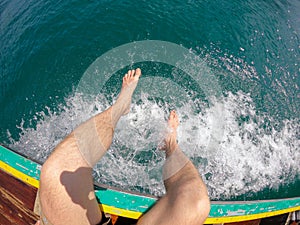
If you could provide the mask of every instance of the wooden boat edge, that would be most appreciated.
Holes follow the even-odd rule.
[[[238,202],[229,201],[225,202],[212,202],[210,214],[205,223],[206,224],[226,223],[253,220],[287,213],[300,210],[300,197],[295,198],[281,199]],[[129,218],[137,219],[151,207],[157,200],[156,196],[144,195],[137,193],[125,191],[99,184],[95,184],[95,191],[97,198],[102,200],[99,203],[101,209],[105,212],[112,214]],[[30,185],[37,188],[39,187],[39,176],[41,165],[38,163],[0,144],[0,169]]]

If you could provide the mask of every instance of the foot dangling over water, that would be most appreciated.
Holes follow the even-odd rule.
[[[132,95],[134,91],[135,90],[139,79],[141,75],[141,71],[139,67],[135,70],[130,70],[124,75],[123,80],[121,91],[116,102],[112,107],[112,121],[115,126],[121,115],[127,114],[130,110],[130,107]]]
[[[168,132],[164,140],[164,145],[161,150],[165,150],[166,154],[167,157],[172,154],[173,151],[178,147],[177,140],[177,129],[179,125],[179,119],[177,114],[175,110],[172,110],[170,113],[168,121]]]
[[[139,79],[139,78],[141,75],[141,70],[142,69],[138,68],[135,70],[130,70],[125,74],[123,78],[122,89],[128,87],[126,86],[133,85],[135,82],[135,87],[137,83]]]

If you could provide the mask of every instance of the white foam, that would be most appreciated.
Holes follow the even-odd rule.
[[[208,186],[211,198],[227,198],[249,192],[256,192],[267,187],[274,188],[283,183],[289,183],[300,174],[299,162],[300,158],[298,130],[299,132],[299,121],[283,121],[281,127],[277,126],[275,121],[269,115],[257,114],[255,107],[250,95],[240,92],[235,94],[228,92],[226,97],[221,100],[212,99],[210,106],[203,104],[201,110],[196,111],[193,102],[187,102],[176,109],[180,117],[181,123],[178,132],[178,140],[184,152],[192,159]],[[158,104],[142,95],[137,103],[133,103],[131,112],[119,121],[111,148],[96,166],[94,174],[96,181],[114,185],[129,190],[137,190],[161,196],[164,192],[161,176],[161,169],[164,159],[163,153],[156,149],[163,136],[163,132],[166,126],[165,119],[168,115],[167,105]],[[48,109],[47,113],[38,113],[36,118],[32,118],[37,122],[36,128],[25,128],[21,123],[19,140],[12,140],[11,147],[27,155],[43,162],[53,149],[76,125],[108,107],[109,103],[106,98],[100,95],[95,99],[88,100],[77,94],[67,99],[65,105],[60,105],[56,113]],[[223,137],[219,142],[218,148],[213,150],[207,148],[210,140],[214,117],[222,101],[224,105],[224,118]]]
[[[20,130],[18,141],[10,137],[11,147],[34,159],[44,162],[56,145],[80,123],[86,120],[93,115],[100,111],[103,111],[108,105],[107,100],[102,96],[98,96],[94,98],[87,99],[77,93],[75,96],[69,97],[66,101],[65,105],[63,104],[58,105],[56,110],[54,112],[47,106],[44,111],[39,112],[30,120],[30,124],[36,124],[35,128],[24,128],[24,120],[18,127]]]

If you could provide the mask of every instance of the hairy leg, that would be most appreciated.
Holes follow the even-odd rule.
[[[138,222],[138,225],[157,225],[161,224],[166,225],[174,225],[178,224],[183,225],[203,224],[209,213],[210,209],[210,203],[206,187],[193,164],[183,156],[181,151],[177,143],[176,138],[177,137],[176,130],[179,124],[178,116],[175,111],[172,111],[170,115],[168,123],[172,131],[165,139],[165,143],[166,163],[170,163],[173,165],[165,165],[166,168],[170,167],[169,172],[166,173],[164,182],[166,189],[166,195],[161,198],[146,214],[142,216]],[[173,158],[171,162],[167,159],[175,156],[178,159]],[[175,151],[180,151],[180,154]],[[178,155],[173,155],[175,153]]]
[[[78,224],[82,225],[89,224],[98,224],[101,220],[101,215],[94,192],[92,174],[92,168],[106,152],[112,141],[115,126],[120,117],[129,111],[131,98],[141,74],[140,69],[135,70],[130,70],[123,78],[123,82],[121,92],[115,104],[105,111],[97,115],[79,126],[56,147],[54,151],[43,165],[40,180],[40,199],[43,216],[53,224]]]

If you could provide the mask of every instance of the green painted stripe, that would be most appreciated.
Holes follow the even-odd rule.
[[[144,213],[145,212],[154,204],[155,204],[156,200],[155,198],[146,197],[141,195],[137,195],[125,192],[112,190],[110,189],[106,189],[100,188],[96,186],[95,189],[96,196],[101,204],[112,206],[123,209],[132,211]]]
[[[37,180],[39,180],[40,174],[41,165],[32,161],[32,160],[26,158],[8,149],[1,145],[0,146],[0,160],[16,169],[25,174]]]
[[[255,201],[235,202],[214,202],[211,208],[211,209],[209,217],[224,217],[231,216],[229,217],[238,216],[243,216],[259,214],[261,213],[272,212],[300,206],[300,198],[298,197],[296,198],[283,199],[275,200]]]
[[[244,216],[278,211],[291,208],[300,207],[300,197],[295,198],[274,200],[258,201],[232,202],[212,202],[209,218],[233,217]],[[95,192],[99,202],[102,204],[130,211],[143,213],[151,207],[158,200],[154,197],[149,197],[137,194],[134,194],[123,191],[115,190],[112,188],[107,188],[95,186]],[[26,158],[0,145],[0,160],[23,173],[37,180],[39,180],[41,165]]]

